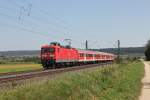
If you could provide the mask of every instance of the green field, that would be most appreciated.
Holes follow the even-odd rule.
[[[127,64],[118,64],[110,65],[109,67],[101,68],[93,68],[75,72],[71,72],[63,74],[60,76],[55,77],[57,78],[51,79],[46,81],[34,82],[30,84],[27,84],[23,86],[14,88],[15,89],[1,90],[0,93],[0,99],[3,100],[137,100],[140,93],[141,85],[141,80],[144,74],[144,64],[140,62],[131,62]]]
[[[23,71],[33,70],[42,68],[43,67],[39,64],[34,64],[30,63],[32,64],[28,63],[30,64],[0,64],[0,73],[14,72]]]

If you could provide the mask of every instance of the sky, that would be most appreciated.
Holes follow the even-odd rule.
[[[150,0],[0,0],[0,51],[21,50],[39,50],[42,45],[48,44],[53,41],[57,41],[64,45],[68,43],[64,39],[72,39],[72,46],[76,48],[85,48],[85,41],[88,40],[89,48],[113,48],[117,47],[117,40],[120,40],[121,44],[121,47],[129,47],[144,46],[150,37]]]

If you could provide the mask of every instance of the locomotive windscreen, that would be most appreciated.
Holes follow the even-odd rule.
[[[43,53],[50,52],[51,53],[55,52],[55,49],[53,48],[42,48],[41,51]]]

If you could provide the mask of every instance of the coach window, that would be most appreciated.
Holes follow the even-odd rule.
[[[91,54],[89,54],[89,57],[91,57]]]
[[[80,54],[80,57],[83,57],[83,54]]]
[[[82,54],[82,57],[84,57],[84,54]]]
[[[86,54],[86,57],[88,57],[88,54]]]
[[[88,54],[86,54],[86,57],[88,57]]]

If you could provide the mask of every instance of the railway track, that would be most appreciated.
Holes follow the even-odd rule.
[[[111,63],[101,63],[99,64],[94,64],[79,66],[70,67],[66,68],[54,69],[47,70],[43,70],[39,69],[41,70],[37,70],[26,72],[19,73],[21,72],[16,73],[12,73],[0,74],[0,83],[5,83],[12,82],[16,81],[29,79],[37,77],[42,77],[55,74],[66,72],[78,70],[83,69],[90,68],[94,67],[107,65]]]

